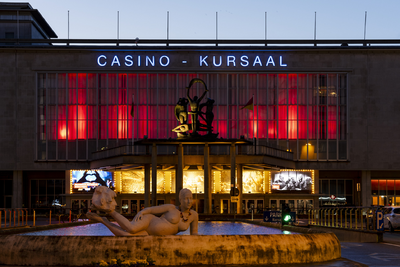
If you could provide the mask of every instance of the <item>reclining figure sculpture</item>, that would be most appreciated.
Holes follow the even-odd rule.
[[[116,193],[110,189],[104,186],[100,186],[96,188],[92,198],[92,204],[91,208],[105,212],[115,220],[119,225],[112,223],[105,217],[100,217],[97,213],[88,212],[86,215],[88,219],[103,223],[114,235],[119,236],[150,235],[174,235],[182,231],[186,231],[190,227],[190,235],[198,235],[198,213],[190,209],[193,201],[192,192],[185,188],[180,191],[179,196],[180,205],[176,206],[172,204],[166,204],[158,206],[148,207],[142,210],[130,221],[125,217],[114,210],[117,205],[115,199]]]

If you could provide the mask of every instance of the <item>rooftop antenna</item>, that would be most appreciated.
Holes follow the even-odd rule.
[[[216,40],[218,40],[218,12],[216,12]],[[216,43],[216,46],[218,46],[218,43]]]
[[[364,31],[364,41],[366,38],[366,33],[367,19],[367,11],[365,11],[365,16]]]
[[[167,42],[169,39],[169,11],[167,11]],[[167,47],[169,45],[168,41],[167,43]]]
[[[69,13],[69,9],[68,12],[68,39],[70,38],[70,34],[69,36],[70,30],[70,22]]]
[[[316,33],[317,21],[317,17],[316,13],[318,12],[315,12],[315,16],[314,29],[314,40],[315,42],[316,40]],[[316,41],[314,44],[314,46],[316,46]]]
[[[117,38],[119,41],[119,11],[117,11]]]
[[[267,40],[267,12],[265,12],[265,40]]]

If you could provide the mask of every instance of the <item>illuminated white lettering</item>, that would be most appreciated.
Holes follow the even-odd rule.
[[[114,64],[118,64],[119,67],[120,65],[120,63],[118,57],[115,55],[111,64],[112,67]]]
[[[240,57],[241,61],[241,66],[246,67],[249,65],[248,56],[244,55]]]
[[[133,62],[132,57],[131,55],[127,55],[126,57],[125,55],[125,64],[128,68],[129,67],[133,66]]]
[[[138,65],[140,68],[141,64],[141,56],[138,56],[137,66]]]
[[[283,64],[282,61],[282,56],[280,56],[280,66],[284,66],[283,67],[287,66],[287,64]]]
[[[146,65],[147,67],[149,62],[152,66],[155,66],[155,60],[153,55],[151,59],[149,56],[146,56]]]
[[[213,65],[216,67],[220,67],[222,64],[222,58],[220,55],[219,60],[220,58],[219,64],[216,64],[215,60],[215,56],[213,56]]]
[[[227,66],[229,66],[229,63],[233,63],[233,66],[236,66],[235,60],[236,60],[235,56],[227,56]]]
[[[105,62],[103,63],[101,63],[100,59],[104,58],[105,60],[108,58],[104,55],[100,55],[97,59],[97,62],[99,66],[104,67],[107,63],[107,61],[103,61]]]
[[[266,66],[270,65],[268,64],[273,64],[274,67],[275,65],[274,61],[272,57],[273,56],[269,56],[268,60],[267,61]]]
[[[256,56],[255,60],[254,58],[253,66],[256,66],[254,65],[259,64],[261,67],[262,65],[261,61],[259,57],[260,56]]]
[[[169,57],[165,55],[164,55],[160,57],[159,62],[161,66],[165,67],[169,65],[170,61]],[[164,58],[166,59],[166,63],[164,64],[162,61],[163,57]]]
[[[208,66],[208,62],[207,64],[206,60],[208,57],[209,56],[205,56],[203,59],[203,56],[200,56],[200,65],[201,67],[204,62],[205,66]]]

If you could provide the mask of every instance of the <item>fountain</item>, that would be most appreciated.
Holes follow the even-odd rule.
[[[341,254],[339,241],[333,233],[299,234],[283,235],[285,234],[255,235],[197,235],[197,212],[189,209],[192,201],[192,196],[190,190],[184,188],[180,194],[181,206],[177,207],[169,204],[143,210],[130,222],[120,214],[115,212],[114,192],[106,188],[98,187],[93,197],[93,202],[97,209],[108,212],[119,224],[121,228],[97,215],[89,214],[91,218],[102,223],[113,233],[118,236],[62,236],[10,235],[0,237],[0,250],[3,254],[0,258],[0,264],[7,265],[55,265],[74,266],[89,265],[93,262],[98,262],[102,260],[110,262],[111,259],[123,259],[127,260],[152,258],[157,265],[191,265],[196,264],[249,265],[284,264],[321,262],[339,258]],[[190,235],[173,235],[180,231],[185,231],[190,226]],[[150,213],[160,213],[161,209],[165,212],[160,218]],[[155,226],[163,230],[150,229],[153,223],[145,224],[152,220]],[[165,223],[164,217],[169,217],[170,222]],[[135,225],[148,226],[140,228]]]

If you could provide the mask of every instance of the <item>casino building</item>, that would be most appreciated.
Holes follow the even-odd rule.
[[[315,207],[390,205],[400,205],[400,88],[398,80],[400,69],[400,42],[396,40],[195,40],[60,40],[38,11],[28,4],[0,3],[0,43],[2,104],[0,108],[0,208],[49,207],[55,200],[73,209],[87,209],[95,186],[104,185],[111,187],[118,193],[117,201],[123,213],[134,213],[146,206],[177,202],[177,194],[181,188],[190,188],[194,194],[195,208],[201,213],[249,213],[252,207],[259,213],[265,208],[279,208],[284,202],[301,214]],[[175,112],[178,99],[187,97],[188,83],[194,78],[203,80],[208,88],[203,103],[209,98],[214,100],[212,128],[219,137],[215,140],[180,140],[172,130],[179,125]],[[201,96],[205,91],[204,85],[196,84],[188,90],[190,97]],[[237,196],[231,196],[231,192],[239,191]]]

